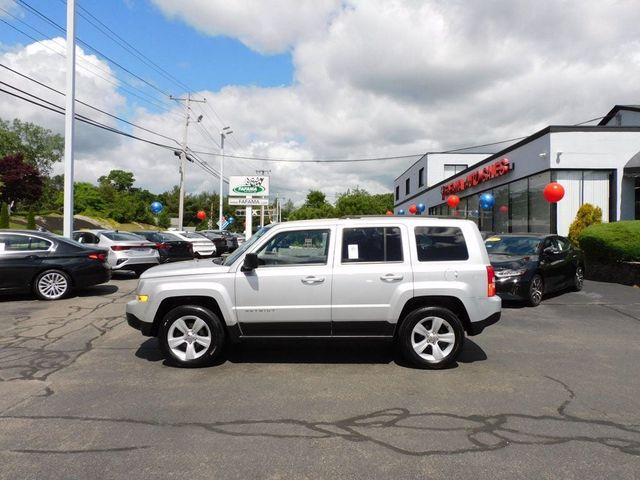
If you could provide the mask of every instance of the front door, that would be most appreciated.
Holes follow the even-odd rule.
[[[333,232],[330,228],[304,229],[298,228],[277,233],[257,251],[259,267],[249,272],[237,271],[236,276],[236,304],[237,316],[243,336],[329,336],[331,332],[331,307]]]

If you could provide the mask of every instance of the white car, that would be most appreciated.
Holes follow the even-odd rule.
[[[501,299],[496,295],[495,274],[476,223],[466,220],[416,217],[386,216],[343,219],[295,221],[265,226],[220,264],[198,261],[157,267],[141,276],[136,299],[129,302],[126,309],[128,323],[145,335],[158,337],[161,349],[169,360],[182,366],[201,366],[219,357],[227,340],[273,337],[339,337],[395,339],[408,360],[420,368],[442,368],[454,362],[460,353],[465,335],[476,335],[501,318]]]
[[[188,241],[192,243],[194,256],[199,257],[208,257],[215,256],[217,252],[215,245],[213,242],[203,235],[196,232],[171,230],[166,232],[178,236],[180,239]]]
[[[76,241],[83,244],[100,246],[108,249],[107,263],[112,270],[129,270],[134,272],[138,275],[149,268],[160,263],[160,259],[156,244],[130,232],[126,232],[95,229],[97,230],[89,230],[73,231],[72,238]]]

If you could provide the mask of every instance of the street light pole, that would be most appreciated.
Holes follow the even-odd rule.
[[[64,185],[64,202],[63,235],[71,239],[73,228],[74,200],[74,159],[73,144],[74,140],[75,92],[75,0],[67,0],[67,35],[66,39],[67,45],[66,99],[65,116],[65,142]]]
[[[224,221],[223,208],[223,199],[224,177],[224,143],[226,137],[234,132],[228,126],[223,128],[220,134],[221,141],[220,142],[221,147],[220,168],[219,196],[219,223],[218,228],[221,229]]]

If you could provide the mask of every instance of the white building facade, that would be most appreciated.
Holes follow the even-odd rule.
[[[427,207],[426,213],[433,215],[452,215],[475,220],[481,230],[504,233],[514,232],[556,233],[566,235],[579,207],[586,202],[602,208],[604,222],[610,221],[640,219],[640,106],[615,106],[597,126],[550,126],[501,151],[469,164],[466,168],[411,194],[397,197],[403,192],[409,176],[416,181],[419,168],[440,169],[446,160],[440,159],[432,164],[427,157],[425,165],[420,165],[422,158],[394,182],[395,213],[408,212],[409,206],[422,203]],[[549,182],[558,182],[564,187],[565,195],[557,204],[547,202],[542,192]],[[479,198],[484,193],[491,193],[496,201],[491,209],[481,209]],[[454,194],[461,199],[455,210],[447,205],[448,196]]]

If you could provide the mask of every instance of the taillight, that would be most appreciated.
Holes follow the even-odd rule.
[[[93,252],[88,254],[88,258],[94,260],[96,260],[102,262],[106,261],[107,257],[105,253],[101,252]]]
[[[491,297],[496,295],[495,277],[495,272],[493,266],[489,265],[486,267],[487,271],[488,292],[488,297]]]
[[[168,250],[170,249],[172,245],[168,243],[156,243],[155,247],[159,250]]]
[[[130,246],[114,245],[113,244],[110,248],[114,251],[120,251],[127,250],[131,248]]]

